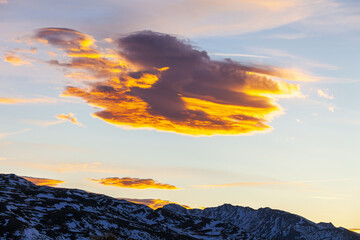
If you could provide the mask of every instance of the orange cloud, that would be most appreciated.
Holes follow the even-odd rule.
[[[186,205],[181,205],[175,202],[170,201],[166,200],[156,199],[137,199],[125,198],[121,198],[127,201],[139,204],[142,204],[147,206],[155,210],[156,209],[161,208],[166,205],[169,204],[177,204],[187,209],[191,209],[192,208]]]
[[[23,59],[22,58],[15,54],[6,54],[4,57],[4,61],[9,63],[15,66],[26,65],[30,65],[32,64],[28,61]]]
[[[49,55],[54,57],[58,55],[57,53],[50,51],[48,53]]]
[[[60,120],[64,120],[72,122],[72,123],[83,127],[84,125],[79,122],[78,121],[76,117],[75,118],[73,113],[68,113],[70,114],[65,115],[67,114],[56,114],[56,118]]]
[[[118,47],[114,50],[109,50],[102,52],[98,50],[93,37],[70,29],[56,28],[47,28],[38,30],[35,37],[38,41],[54,46],[65,51],[70,60],[68,62],[50,61],[50,64],[74,71],[66,76],[88,81],[82,82],[87,86],[68,86],[61,96],[82,98],[90,105],[104,109],[92,115],[112,124],[127,128],[138,128],[153,129],[191,135],[244,134],[266,131],[272,128],[267,124],[276,116],[283,113],[282,107],[277,103],[277,99],[302,96],[298,85],[281,80],[283,78],[298,80],[300,74],[288,69],[279,69],[266,66],[245,66],[230,60],[222,61],[212,61],[206,52],[197,50],[187,43],[173,36],[149,31],[140,32],[112,41]]]
[[[143,179],[126,177],[122,178],[113,177],[113,178],[92,179],[89,179],[92,181],[100,183],[100,184],[126,188],[147,189],[147,188],[164,189],[173,190],[178,188],[172,185],[160,183],[155,181],[151,179]]]
[[[22,177],[25,179],[39,186],[47,186],[54,187],[58,185],[59,184],[64,183],[64,181],[51,179],[44,178],[28,177]]]
[[[349,228],[351,229],[347,229],[349,230],[360,234],[360,228]]]
[[[10,98],[0,97],[0,104],[18,104],[35,103],[55,103],[56,101],[56,99],[48,98],[35,98],[31,99],[15,98]]]

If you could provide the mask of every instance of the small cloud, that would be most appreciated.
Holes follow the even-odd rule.
[[[4,61],[9,63],[15,66],[26,65],[30,65],[32,64],[28,61],[23,59],[19,56],[15,54],[6,54],[4,57]]]
[[[84,125],[79,122],[78,121],[76,117],[75,117],[73,113],[68,113],[70,114],[65,115],[67,114],[56,114],[56,118],[60,120],[64,120],[69,121],[76,125],[83,127],[85,127]]]
[[[7,4],[9,2],[6,0],[0,0],[0,4]]]
[[[60,184],[65,182],[61,180],[57,180],[45,178],[28,177],[22,177],[25,179],[39,186],[47,186],[54,187]]]
[[[49,55],[54,57],[58,55],[57,53],[50,51],[49,50],[48,55]]]
[[[295,137],[289,137],[284,140],[288,141],[292,141],[295,140]]]
[[[320,115],[318,113],[314,113],[312,114],[314,117],[318,117]]]
[[[329,107],[328,110],[332,112],[334,112],[335,108],[334,110],[334,107]]]
[[[192,208],[186,205],[181,205],[175,202],[170,201],[166,200],[156,199],[139,199],[125,198],[121,198],[124,200],[135,203],[140,204],[146,205],[147,206],[155,210],[156,209],[161,208],[166,205],[169,204],[177,204],[187,209],[191,209]]]
[[[0,161],[6,160],[8,159],[4,157],[0,157]]]
[[[329,95],[321,90],[322,89],[320,89],[319,88],[317,92],[319,97],[327,98],[328,99],[332,99],[330,100],[334,99],[334,97]]]
[[[300,119],[296,119],[296,122],[300,123],[302,121]]]
[[[105,38],[104,41],[109,43],[113,43],[115,41],[113,39],[109,38]]]
[[[100,184],[113,186],[126,188],[147,189],[147,188],[164,189],[173,190],[178,188],[172,185],[160,183],[155,181],[152,179],[143,179],[126,177],[122,178],[113,177],[113,178],[92,179],[89,179],[89,180],[100,183]]]

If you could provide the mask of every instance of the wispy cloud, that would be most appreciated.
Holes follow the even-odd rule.
[[[32,103],[30,104],[37,103],[56,103],[57,101],[57,99],[51,98],[34,98],[30,99],[22,98],[14,98],[0,97],[0,104],[25,104]]]
[[[12,166],[42,170],[59,173],[71,173],[88,172],[111,173],[117,173],[121,172],[121,169],[103,168],[100,162],[77,163],[57,163],[35,162],[29,162],[23,161],[17,160],[19,161],[14,161],[8,162],[5,164]],[[78,149],[72,149],[68,147],[56,146],[51,146],[55,149],[60,150],[74,151],[78,152]],[[39,146],[48,147],[52,145],[43,144]]]
[[[74,115],[73,113],[68,113],[70,114],[56,114],[56,118],[60,120],[63,120],[68,121],[76,125],[83,127],[85,127],[84,125],[80,123]]]
[[[291,62],[295,63],[299,66],[301,66],[307,68],[317,68],[331,70],[336,70],[339,68],[336,66],[332,65],[315,61],[310,59],[295,55],[279,49],[267,48],[253,48],[255,49],[251,49],[256,53],[260,53],[271,58],[276,59],[276,61],[285,62],[285,63],[291,60]],[[319,81],[325,78],[325,77],[316,76],[312,76],[309,72],[308,74],[305,70],[298,69],[297,71],[302,73],[303,77],[307,76],[307,79],[311,79],[311,81]],[[310,81],[308,80],[302,80],[305,81]]]
[[[147,206],[153,209],[156,209],[161,208],[166,205],[169,204],[177,204],[187,209],[191,209],[192,208],[186,205],[181,205],[175,202],[170,201],[166,200],[156,199],[142,199],[124,198],[120,198],[127,201],[139,204],[142,204]]]
[[[273,38],[284,39],[291,40],[303,38],[307,37],[307,35],[303,33],[295,33],[291,34],[273,34],[265,37],[268,38]]]
[[[63,120],[55,121],[36,120],[34,119],[26,119],[21,121],[27,124],[43,127],[46,127],[59,124],[64,122]]]
[[[328,108],[329,111],[334,112],[335,112],[335,108],[332,106]]]
[[[99,166],[102,164],[99,162],[93,162],[89,163],[73,163],[53,164],[50,165],[46,164],[40,164],[33,167],[38,168],[52,171],[59,172],[85,172],[100,171],[101,173],[101,170],[99,170]]]
[[[9,136],[20,134],[26,132],[30,130],[30,129],[27,128],[20,131],[12,132],[3,133],[0,133],[0,139],[5,138]]]
[[[104,109],[93,115],[109,123],[128,128],[150,128],[160,130],[192,135],[237,134],[247,134],[272,129],[267,123],[284,111],[276,102],[277,98],[290,97],[300,97],[301,93],[297,84],[283,81],[279,78],[297,80],[299,74],[289,69],[277,69],[266,66],[255,67],[243,65],[230,61],[212,61],[206,52],[197,50],[186,42],[170,35],[146,31],[136,33],[114,40],[116,47],[111,54],[97,50],[94,37],[69,29],[51,28],[38,30],[35,37],[38,41],[49,44],[63,50],[71,60],[67,62],[49,61],[51,65],[60,66],[69,70],[77,70],[75,75],[88,74],[98,81],[85,81],[86,87],[68,86],[62,96],[79,97],[91,105]]]
[[[241,57],[258,58],[269,58],[269,56],[255,55],[249,54],[233,53],[209,53],[209,55],[219,56],[230,57]]]
[[[234,183],[220,184],[202,185],[197,185],[194,187],[201,188],[219,188],[238,187],[245,187],[250,186],[248,187],[258,186],[277,185],[281,185],[300,186],[305,186],[306,184],[302,182],[278,182],[274,181],[276,182],[240,182]]]
[[[316,18],[318,12],[331,8],[332,9],[338,7],[333,5],[331,0],[313,1],[307,0],[297,1],[275,0],[225,0],[221,1],[213,0],[200,0],[196,1],[186,0],[181,0],[174,2],[166,2],[159,0],[150,1],[140,0],[136,6],[130,2],[122,1],[118,2],[116,8],[123,9],[122,14],[115,14],[107,16],[110,20],[107,24],[113,29],[123,29],[124,32],[137,31],[144,29],[152,29],[156,31],[173,33],[188,36],[234,35],[258,31],[275,28],[304,20],[312,17]],[[151,8],[156,9],[161,14],[154,18],[154,13],[146,10]],[[102,24],[93,27],[102,28]]]
[[[42,178],[30,177],[24,176],[23,178],[39,186],[49,186],[54,187],[60,184],[65,182],[61,180],[47,179],[49,178]]]
[[[0,0],[0,4],[7,4],[9,2],[6,0]]]
[[[327,98],[328,99],[332,99],[330,100],[334,99],[334,97],[329,95],[322,90],[320,89],[319,88],[317,92],[319,97]]]
[[[89,180],[105,185],[127,188],[144,189],[152,188],[159,189],[164,189],[171,190],[178,189],[178,188],[172,185],[160,183],[155,181],[152,179],[146,179],[134,178],[126,177],[122,178],[112,177],[113,178],[92,179]]]

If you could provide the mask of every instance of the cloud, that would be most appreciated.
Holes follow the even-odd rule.
[[[22,120],[23,123],[24,121],[24,123],[37,126],[46,127],[62,123],[64,122],[63,120],[55,121],[49,121],[39,120],[29,119],[25,119],[27,120]]]
[[[9,2],[6,0],[0,0],[0,4],[7,4]]]
[[[0,104],[19,104],[36,103],[56,103],[57,101],[56,99],[50,98],[34,98],[30,99],[18,98],[12,98],[0,97]]]
[[[349,228],[348,230],[355,232],[360,234],[360,228]]]
[[[131,1],[116,1],[114,9],[122,9],[122,14],[117,14],[107,15],[107,27],[111,29],[120,29],[124,32],[138,31],[144,29],[152,29],[156,31],[165,32],[189,36],[214,36],[234,35],[271,29],[297,22],[317,15],[320,10],[328,9],[332,2],[331,0],[314,1],[306,0],[295,0],[291,1],[283,0],[211,0],[199,0],[195,1],[189,0],[170,1],[166,2],[159,0],[147,1],[149,0],[139,0],[135,6]],[[94,28],[104,30],[103,21],[99,21],[91,27]],[[156,9],[156,12],[148,11],[148,9]]]
[[[267,38],[284,39],[291,40],[303,38],[307,37],[306,34],[302,33],[294,33],[292,34],[273,34],[269,36],[265,37]]]
[[[329,95],[326,93],[325,93],[320,89],[319,88],[317,92],[319,97],[327,98],[328,99],[332,99],[330,100],[334,99],[334,97]]]
[[[161,208],[166,205],[169,204],[177,204],[187,209],[191,209],[189,206],[185,205],[181,205],[175,202],[170,201],[166,200],[156,199],[140,199],[124,198],[120,198],[122,199],[131,202],[139,204],[142,204],[147,206],[155,210],[156,209]]]
[[[269,56],[256,55],[248,54],[232,53],[209,53],[209,55],[219,56],[232,57],[242,57],[259,58],[269,58]]]
[[[146,189],[150,188],[161,189],[166,189],[171,190],[178,189],[178,188],[172,185],[160,183],[155,181],[152,179],[143,179],[126,177],[122,178],[113,177],[113,178],[92,179],[89,179],[92,181],[100,183],[100,184],[112,186],[127,188]]]
[[[28,177],[22,177],[25,179],[39,186],[47,186],[54,187],[58,185],[59,184],[64,183],[64,181],[51,179],[44,178]]]
[[[258,186],[277,185],[293,185],[302,186],[306,185],[302,182],[282,182],[278,181],[280,182],[241,182],[235,183],[221,184],[203,185],[198,185],[194,187],[201,188],[220,188],[235,187],[254,186]]]
[[[92,172],[108,174],[129,174],[137,171],[131,169],[121,168],[114,166],[103,167],[100,162],[76,163],[51,163],[41,162],[41,163],[21,161],[7,161],[5,165],[15,166],[23,168],[39,169],[42,170],[59,173],[73,173],[88,172]],[[67,151],[68,152],[79,152],[78,148],[66,146],[59,145],[45,144],[28,144],[31,146],[38,148],[50,148],[56,151],[61,152]]]
[[[0,157],[0,161],[6,160],[8,159],[4,157]]]
[[[339,68],[336,66],[332,65],[315,61],[310,59],[298,56],[279,49],[267,48],[253,48],[252,50],[256,53],[262,54],[266,56],[271,57],[272,60],[281,61],[279,62],[288,64],[290,62],[294,63],[298,66],[302,66],[305,68],[317,68],[331,70],[336,70]],[[309,73],[305,72],[304,70],[294,69],[292,70],[296,72],[292,74],[296,74],[297,75],[304,80],[301,81],[315,82],[316,81],[324,80],[328,81],[329,77],[313,76]]]
[[[331,107],[328,108],[329,111],[334,112],[335,110],[335,108],[331,106]]]
[[[15,54],[6,54],[4,57],[4,61],[9,63],[15,66],[26,65],[31,65],[31,62],[27,61],[28,60],[23,59],[19,56]]]
[[[68,113],[70,114],[65,115],[67,114],[56,114],[56,118],[60,120],[70,121],[72,123],[79,126],[84,127],[84,125],[79,122],[78,121],[76,117],[75,117],[73,113]]]
[[[32,167],[58,172],[91,172],[95,171],[95,172],[99,171],[101,172],[102,171],[98,169],[101,164],[100,162],[93,162],[89,163],[72,163],[56,164],[58,165],[53,164],[49,165],[45,164],[41,164],[35,165]]]
[[[9,52],[12,53],[28,53],[33,54],[37,53],[37,48],[33,47],[30,49],[24,49],[16,48]]]
[[[28,131],[31,129],[22,129],[24,130],[14,132],[2,133],[0,133],[0,139],[10,136],[20,134]]]
[[[83,86],[68,86],[62,96],[83,98],[89,105],[104,109],[93,114],[93,115],[109,123],[126,128],[146,128],[192,135],[245,134],[270,130],[271,128],[267,123],[283,112],[282,107],[275,102],[278,98],[302,96],[298,84],[283,81],[279,78],[300,80],[293,70],[264,66],[245,66],[230,60],[222,61],[212,61],[205,51],[198,50],[186,41],[170,35],[146,31],[139,32],[114,40],[115,50],[108,52],[102,52],[98,50],[93,37],[70,29],[56,28],[39,29],[35,35],[35,39],[63,50],[71,60],[64,62],[53,60],[48,62],[52,65],[73,71],[78,75],[82,73],[93,76],[97,81],[86,80],[82,82]]]

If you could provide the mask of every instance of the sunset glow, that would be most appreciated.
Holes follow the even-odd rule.
[[[53,186],[60,192],[66,189],[95,193],[146,205],[158,212],[164,205],[174,203],[188,208],[213,207],[228,204],[256,209],[269,207],[298,215],[317,223],[324,222],[353,231],[355,237],[360,227],[360,177],[359,173],[360,99],[360,43],[360,2],[352,0],[191,0],[163,1],[157,0],[114,1],[0,0],[0,173],[21,176],[39,186]],[[40,188],[24,181],[35,189]],[[139,206],[150,213],[151,209]],[[333,225],[319,224],[325,228]]]

